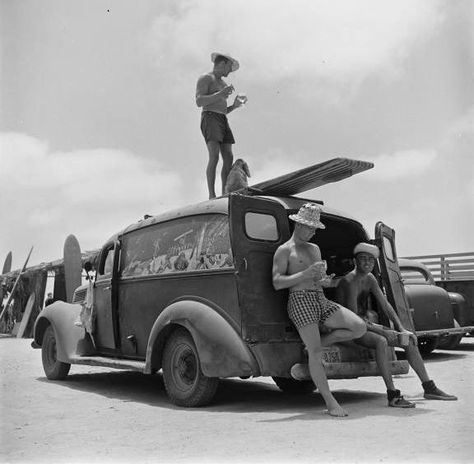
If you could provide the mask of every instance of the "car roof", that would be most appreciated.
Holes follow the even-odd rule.
[[[116,240],[121,235],[153,225],[182,217],[186,217],[203,214],[228,214],[228,209],[229,195],[224,196],[172,209],[156,215],[150,216],[131,224],[110,238],[106,243]],[[250,194],[251,198],[259,198],[277,201],[287,210],[295,210],[299,209],[301,205],[307,202],[314,202],[320,204],[323,214],[342,217],[359,223],[358,220],[342,212],[324,205],[321,201],[312,199],[303,198],[292,196],[285,197],[281,196],[261,195]]]

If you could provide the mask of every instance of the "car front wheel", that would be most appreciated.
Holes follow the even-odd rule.
[[[45,331],[42,342],[42,360],[43,368],[47,378],[51,380],[63,380],[68,375],[71,365],[57,360],[56,340],[53,327],[49,326]]]
[[[170,337],[166,343],[163,355],[163,378],[166,391],[171,401],[178,406],[191,407],[203,406],[209,403],[215,395],[218,383],[218,378],[213,378],[207,377],[202,373],[197,349],[191,336],[185,329],[177,329]]]

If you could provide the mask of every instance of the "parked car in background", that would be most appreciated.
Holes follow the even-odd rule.
[[[413,318],[416,331],[419,339],[420,351],[426,354],[437,348],[446,349],[453,349],[458,346],[462,338],[474,329],[474,317],[473,310],[467,304],[463,295],[455,292],[449,292],[437,285],[432,274],[427,266],[415,260],[399,258],[399,265],[409,306],[413,309]]]

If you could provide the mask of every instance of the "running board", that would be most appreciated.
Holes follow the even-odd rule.
[[[79,364],[96,366],[107,367],[116,369],[120,369],[138,371],[144,373],[145,371],[145,362],[141,361],[113,358],[101,356],[74,356],[69,359],[70,364]]]

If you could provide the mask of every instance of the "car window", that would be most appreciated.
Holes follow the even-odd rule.
[[[123,244],[122,277],[164,274],[234,267],[230,247],[228,221],[227,216],[214,214],[182,218],[161,224],[157,224],[128,234],[123,237]]]
[[[384,236],[383,239],[383,247],[385,254],[386,258],[393,262],[395,261],[395,253],[394,251],[392,242],[388,237]]]
[[[278,241],[279,236],[276,218],[272,215],[252,212],[247,212],[245,215],[245,231],[248,237],[258,240],[273,241]]]
[[[101,262],[99,266],[98,273],[98,278],[103,277],[110,277],[112,273],[113,269],[114,249],[112,245],[106,252],[105,257]]]
[[[404,283],[409,284],[428,284],[430,283],[427,276],[420,269],[414,268],[402,268],[400,269],[402,277]]]

